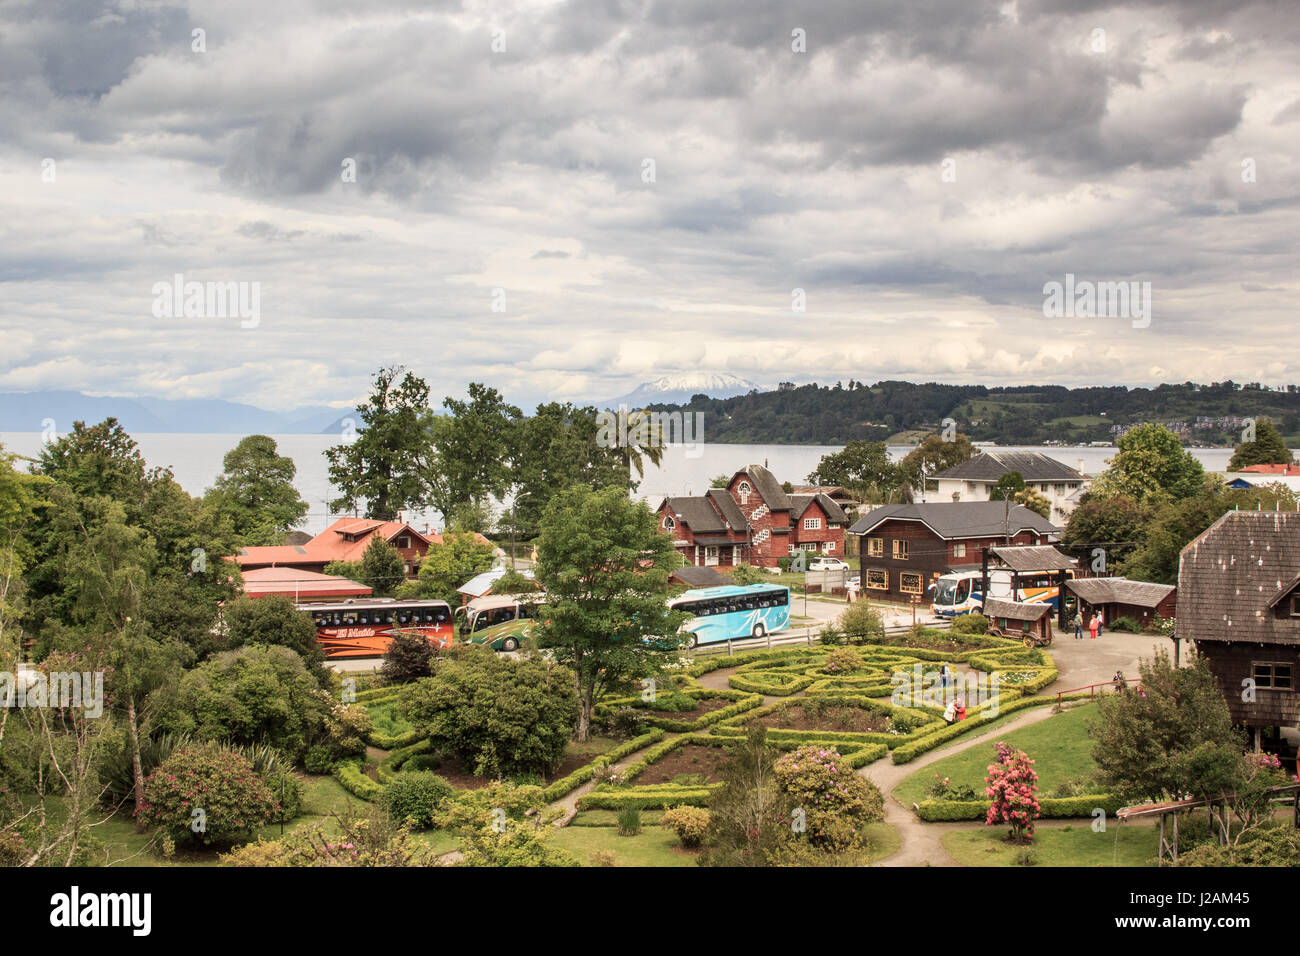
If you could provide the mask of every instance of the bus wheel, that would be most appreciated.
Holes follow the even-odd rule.
[[[692,633],[688,640],[688,648],[693,650],[697,648],[699,643],[698,635],[693,633]]]
[[[518,649],[519,645],[518,641],[512,637],[507,637],[503,642],[503,651],[512,652]]]
[[[752,634],[754,638],[762,639],[766,635],[766,631],[765,627],[762,623],[758,623],[754,627]]]

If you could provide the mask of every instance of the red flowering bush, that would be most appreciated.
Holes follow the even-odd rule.
[[[999,741],[996,745],[998,763],[988,766],[986,794],[993,801],[986,817],[986,825],[1005,823],[1011,826],[1010,837],[1016,844],[1033,838],[1035,820],[1040,816],[1040,807],[1037,796],[1037,774],[1033,768],[1034,762],[1026,753]]]
[[[206,844],[231,842],[238,837],[249,834],[268,822],[278,813],[278,802],[263,781],[242,756],[212,743],[173,752],[145,781],[145,804],[138,810],[146,825],[161,827],[174,839],[184,837]]]
[[[863,843],[862,828],[867,824],[884,820],[884,807],[882,795],[875,785],[854,771],[836,750],[807,744],[776,760],[774,770],[781,787],[802,811],[809,843],[820,848],[835,852],[861,847]]]

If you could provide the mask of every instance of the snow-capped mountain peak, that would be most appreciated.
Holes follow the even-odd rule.
[[[599,407],[616,408],[621,405],[636,407],[652,404],[679,404],[688,402],[692,396],[702,393],[714,398],[723,398],[745,394],[761,386],[732,373],[722,372],[686,372],[665,375],[651,382],[644,383],[626,395],[598,403]]]

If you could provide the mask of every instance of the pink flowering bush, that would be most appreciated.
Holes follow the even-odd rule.
[[[997,763],[989,766],[985,794],[993,800],[986,817],[986,825],[1010,824],[1010,839],[1018,844],[1033,838],[1035,821],[1040,815],[1040,807],[1037,796],[1037,775],[1033,767],[1035,762],[1025,753],[999,741],[996,745]]]
[[[204,844],[229,843],[241,836],[252,833],[275,817],[279,809],[278,801],[243,756],[212,743],[173,752],[145,781],[145,802],[138,813],[147,825],[159,827],[175,840],[184,837]]]
[[[809,843],[833,853],[862,847],[866,843],[861,830],[867,825],[884,819],[883,797],[874,784],[854,771],[834,748],[806,745],[777,759],[774,770],[781,787],[803,811]]]

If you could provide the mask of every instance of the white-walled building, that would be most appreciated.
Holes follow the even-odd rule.
[[[934,502],[990,501],[992,488],[1002,476],[1014,471],[1020,473],[1027,487],[1044,496],[1051,504],[1051,520],[1061,525],[1077,505],[1079,496],[1091,483],[1091,478],[1082,472],[1046,455],[1034,452],[988,451],[976,455],[966,461],[930,477],[938,486],[937,491],[924,491],[922,500]]]

